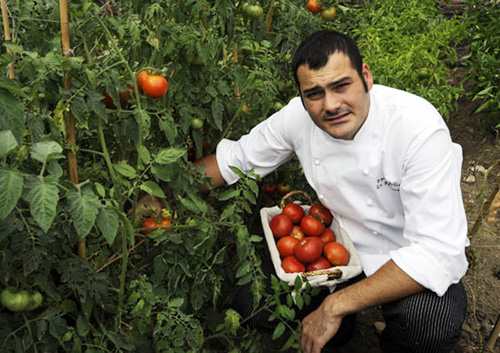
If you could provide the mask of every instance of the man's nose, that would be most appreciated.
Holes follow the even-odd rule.
[[[341,107],[341,101],[338,95],[333,92],[327,92],[325,95],[324,103],[324,107],[325,111],[333,112],[337,110]]]

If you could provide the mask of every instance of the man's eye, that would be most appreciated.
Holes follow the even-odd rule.
[[[314,91],[316,92],[311,92],[307,94],[307,98],[312,99],[317,99],[321,97],[322,96],[322,92],[320,91]]]

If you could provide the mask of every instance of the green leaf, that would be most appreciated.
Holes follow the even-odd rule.
[[[5,157],[8,153],[14,149],[19,145],[14,136],[10,130],[5,130],[0,132],[0,157]]]
[[[138,153],[140,160],[146,164],[149,164],[151,160],[151,156],[149,151],[145,146],[141,145],[138,149]]]
[[[152,196],[161,198],[165,198],[166,197],[162,189],[156,182],[152,181],[147,181],[140,185],[140,189]]]
[[[40,142],[33,145],[30,152],[31,158],[43,163],[54,159],[65,158],[62,154],[63,149],[57,142],[53,141],[43,141],[45,142]]]
[[[23,177],[21,173],[17,170],[10,169],[6,168],[0,168],[0,219],[5,219],[11,212],[17,203],[22,194],[23,182]]]
[[[175,162],[181,158],[186,152],[185,149],[170,147],[172,148],[167,148],[160,151],[157,155],[155,159],[155,162],[159,164],[167,164]]]
[[[279,338],[283,334],[285,330],[285,326],[283,322],[280,322],[276,327],[273,333],[272,340]]]
[[[119,226],[118,215],[114,209],[110,207],[101,208],[97,217],[96,222],[98,228],[103,235],[107,242],[111,246],[115,239]]]
[[[221,201],[225,201],[234,198],[238,197],[240,194],[240,190],[238,189],[229,189],[219,195],[218,200]]]
[[[69,211],[72,217],[76,231],[81,240],[86,237],[94,225],[101,205],[97,197],[93,193],[82,194],[72,190],[69,190],[66,194],[69,205]]]
[[[170,300],[168,304],[168,307],[174,308],[178,308],[182,306],[184,302],[184,299],[182,298],[175,298],[171,300]]]
[[[50,175],[44,178],[40,177],[31,177],[26,180],[26,188],[28,191],[26,195],[26,199],[30,204],[30,210],[31,214],[37,223],[42,229],[46,233],[51,225],[55,217],[59,198],[57,183],[57,179]]]
[[[120,163],[113,164],[114,169],[120,174],[130,179],[132,179],[136,177],[137,176],[136,171],[135,169],[126,163],[124,162]]]
[[[0,88],[0,131],[5,130],[10,130],[14,136],[20,146],[22,143],[24,130],[25,128],[25,120],[24,105],[10,92],[4,89]],[[0,80],[0,84],[4,82],[3,80]]]

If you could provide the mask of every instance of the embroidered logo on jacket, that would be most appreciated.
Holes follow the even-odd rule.
[[[377,180],[377,189],[379,189],[384,186],[388,186],[391,190],[400,192],[400,183],[396,182],[392,182],[383,177]]]

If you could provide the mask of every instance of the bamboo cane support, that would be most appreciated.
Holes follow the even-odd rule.
[[[7,7],[6,0],[0,0],[1,4],[1,8],[5,37],[5,41],[8,42],[12,41],[10,30],[10,26]],[[8,48],[7,49],[7,53],[11,55],[12,57],[12,62],[8,64],[8,67],[9,77],[12,80],[16,79],[15,78],[14,63],[14,56]]]
[[[70,178],[73,184],[79,184],[77,162],[77,158],[73,148],[76,146],[76,139],[74,117],[70,109],[65,116],[67,128],[67,141],[69,149],[68,152],[68,161]],[[61,35],[62,43],[62,51],[64,56],[68,57],[72,55],[70,44],[69,19],[67,0],[60,0]],[[78,245],[78,253],[81,258],[86,259],[86,250],[85,239],[80,239]],[[65,89],[71,89],[71,78],[65,73],[63,85]]]

